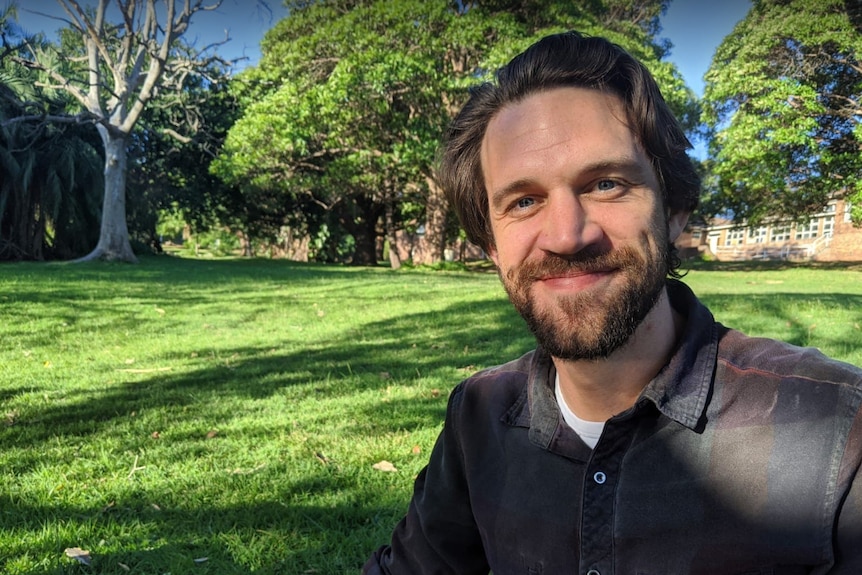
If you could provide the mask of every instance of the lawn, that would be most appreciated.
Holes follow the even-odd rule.
[[[349,268],[262,260],[200,260],[152,256],[138,265],[7,264],[0,266],[0,570],[5,574],[99,573],[104,574],[355,574],[372,550],[387,539],[395,522],[404,513],[414,478],[424,464],[440,429],[450,388],[474,370],[518,356],[532,347],[532,338],[509,305],[493,273]],[[758,266],[696,266],[686,279],[721,321],[749,332],[820,347],[831,355],[862,366],[862,266],[801,267],[763,264]],[[88,551],[89,566],[67,556],[67,548]]]

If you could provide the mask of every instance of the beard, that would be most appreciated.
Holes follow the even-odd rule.
[[[539,260],[526,261],[521,266],[509,270],[501,279],[513,305],[524,319],[540,345],[554,357],[564,360],[593,360],[606,358],[628,341],[658,301],[665,287],[668,249],[667,233],[656,234],[654,229],[651,238],[658,241],[651,246],[648,238],[644,242],[642,251],[629,247],[602,251],[597,249],[587,248],[570,257],[548,255]],[[602,272],[614,269],[614,280],[607,290],[597,293],[593,290],[560,296],[551,301],[540,302],[531,292],[533,284],[541,278],[575,272]]]

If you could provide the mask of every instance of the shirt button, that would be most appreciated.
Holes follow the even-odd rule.
[[[601,574],[598,570],[594,569],[590,569],[587,573],[586,575],[601,575]]]
[[[595,473],[593,477],[594,481],[598,484],[604,484],[607,478],[604,472],[599,471]],[[598,571],[592,570],[586,575],[600,575]]]

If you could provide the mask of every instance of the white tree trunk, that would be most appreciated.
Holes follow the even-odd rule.
[[[105,150],[105,158],[104,181],[105,187],[101,223],[100,237],[97,245],[93,251],[78,261],[86,261],[98,259],[110,261],[122,261],[136,263],[137,259],[131,247],[126,218],[126,178],[127,156],[126,138],[99,126],[99,131],[103,141]]]

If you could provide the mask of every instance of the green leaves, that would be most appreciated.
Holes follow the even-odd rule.
[[[749,14],[722,43],[705,78],[704,117],[713,134],[709,153],[714,161],[714,185],[708,192],[713,212],[731,212],[736,220],[756,223],[765,218],[803,219],[822,209],[829,199],[855,190],[862,175],[858,123],[862,107],[859,103],[862,75],[858,56],[862,41],[858,25],[840,0],[757,1]]]

